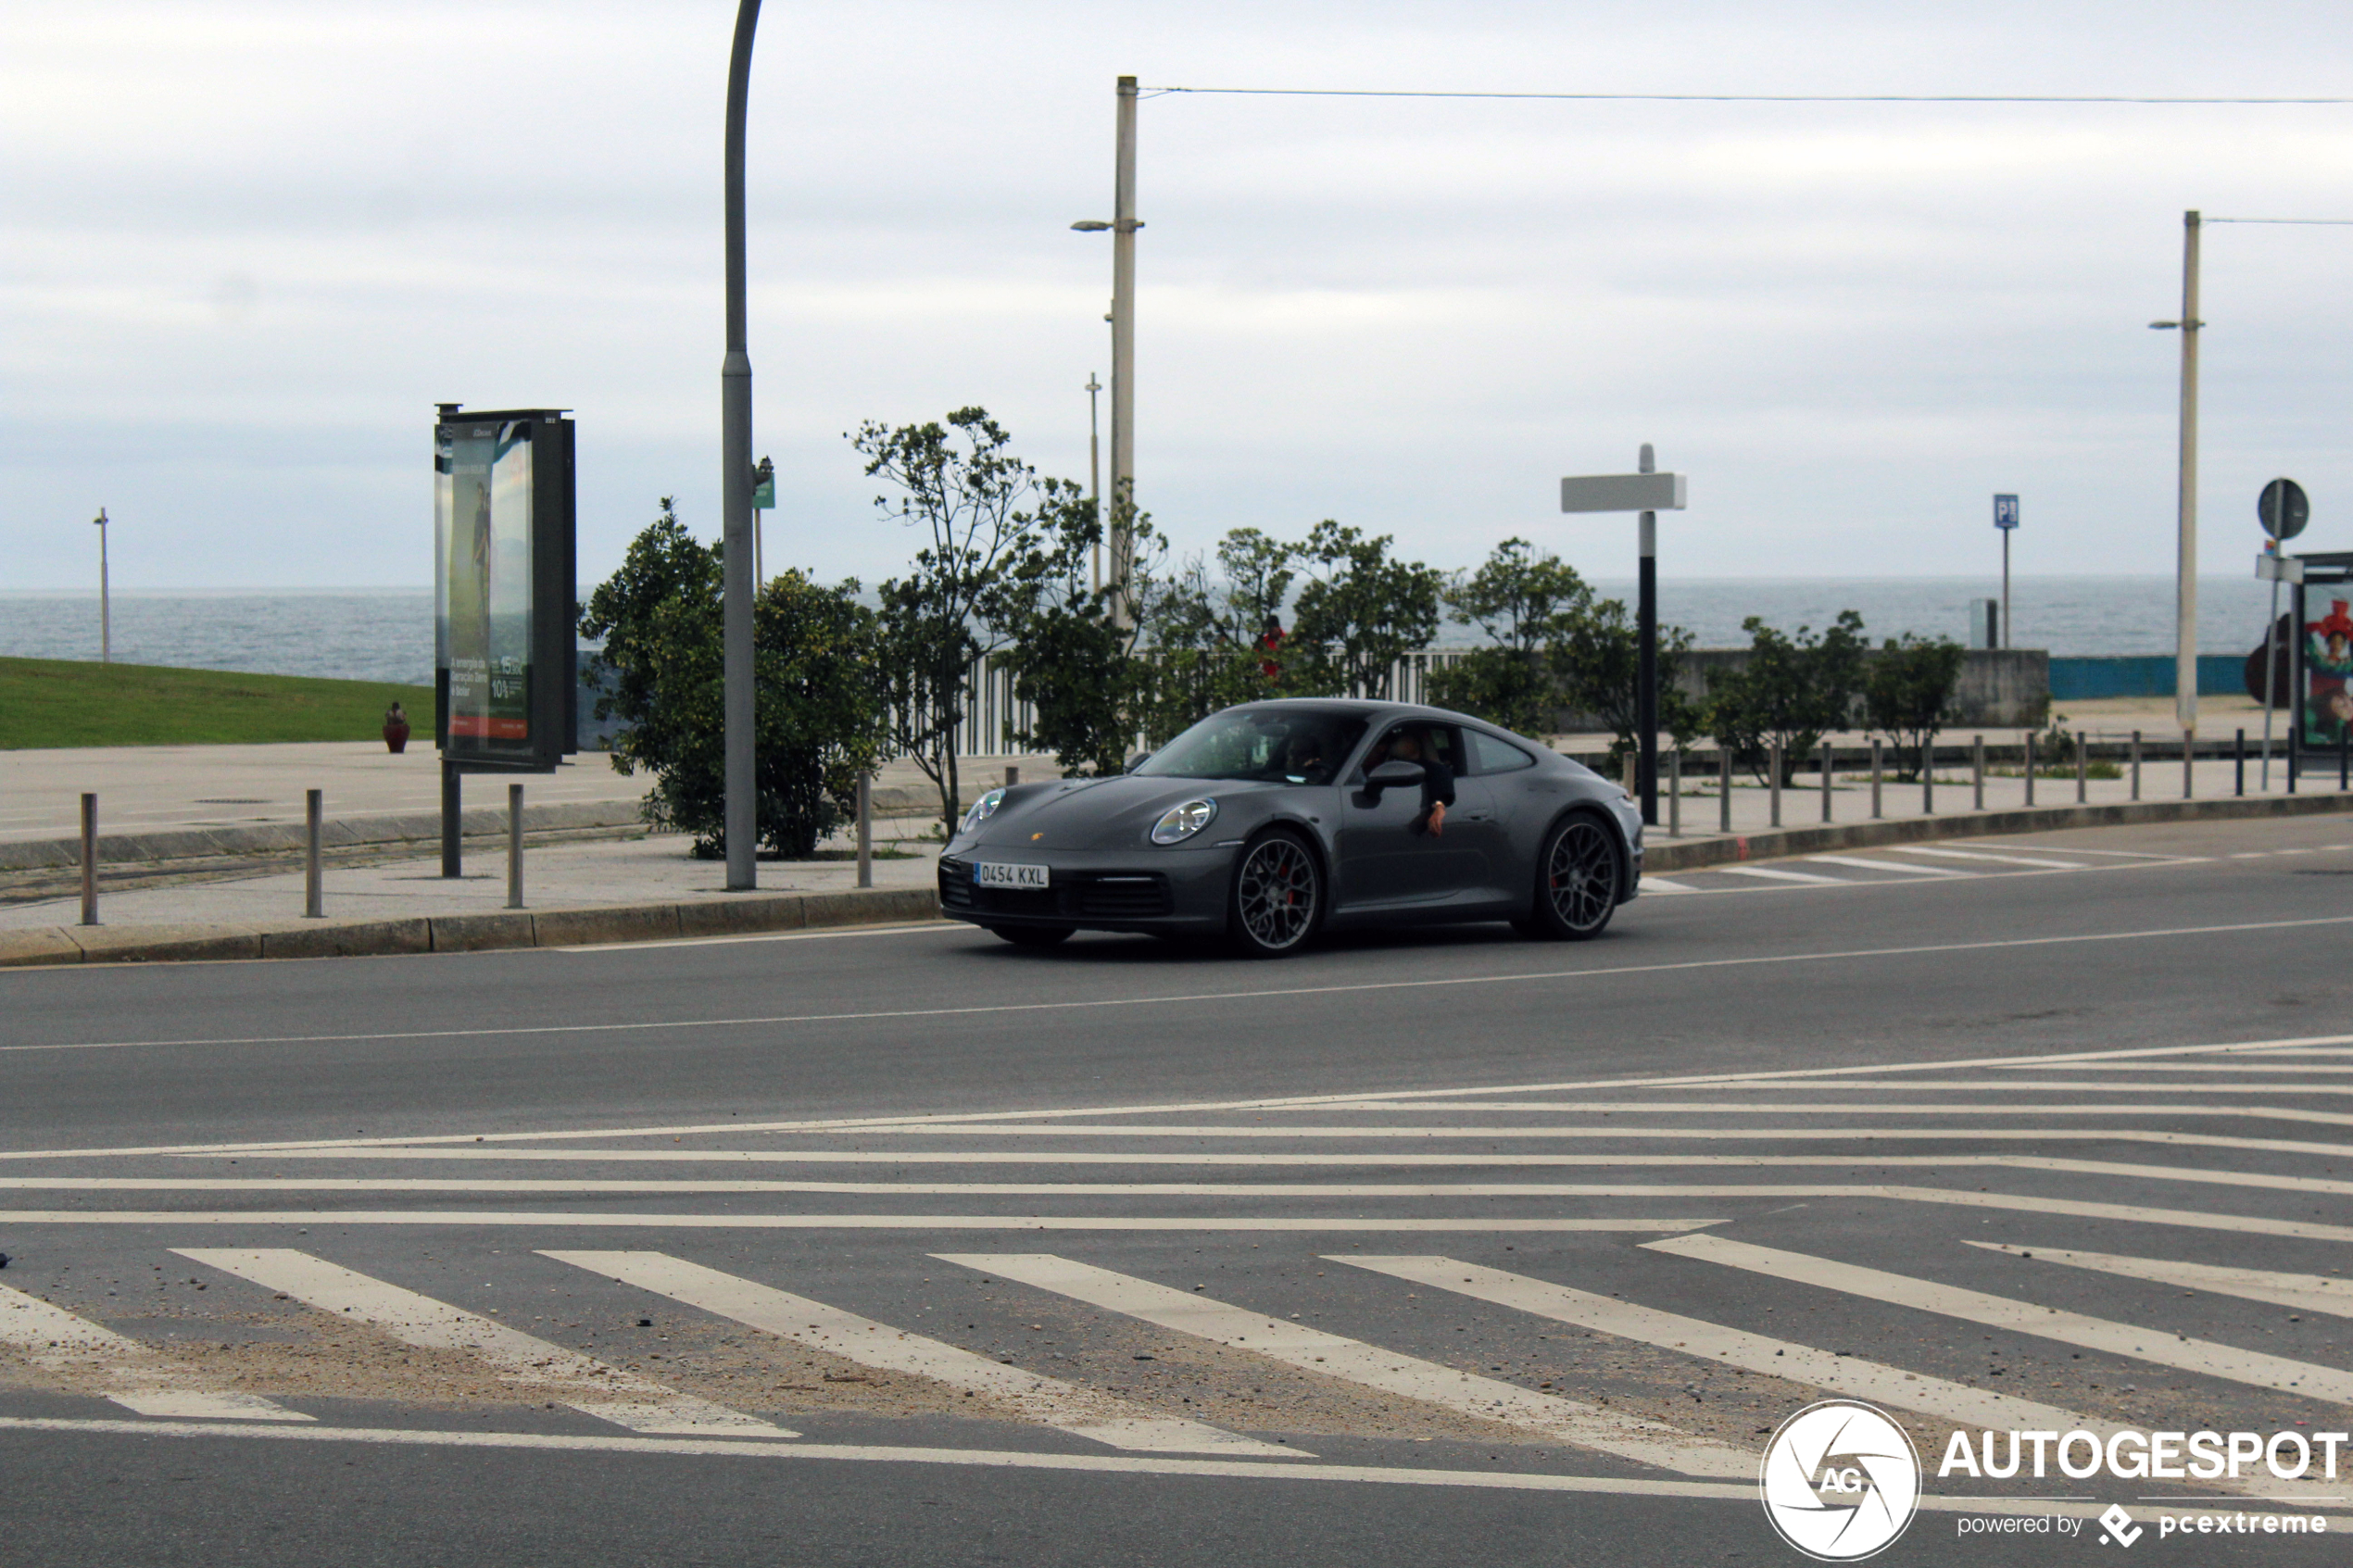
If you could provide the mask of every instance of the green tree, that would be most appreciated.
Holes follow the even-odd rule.
[[[1805,625],[1786,635],[1752,615],[1742,623],[1753,640],[1748,658],[1740,668],[1717,673],[1709,680],[1706,725],[1761,780],[1766,780],[1770,746],[1779,742],[1785,784],[1824,735],[1845,726],[1861,687],[1866,643],[1859,613],[1842,610],[1831,626],[1818,636]]]
[[[1863,684],[1864,709],[1870,727],[1887,735],[1896,747],[1899,763],[1908,749],[1912,763],[1902,776],[1918,779],[1938,733],[1951,719],[1952,699],[1967,658],[1964,646],[1948,638],[1928,639],[1909,633],[1885,641],[1878,654],[1868,662]]]
[[[1151,684],[1151,662],[1137,651],[1141,617],[1122,618],[1116,584],[1092,585],[1094,550],[1104,533],[1096,506],[1073,483],[1043,480],[1026,549],[1009,568],[999,598],[1012,644],[1006,658],[1014,673],[1014,696],[1031,705],[1035,720],[1014,738],[1053,751],[1066,774],[1101,776],[1119,771],[1143,724]],[[1121,519],[1131,542],[1130,604],[1150,606],[1158,589],[1157,567],[1165,550],[1147,517],[1121,501]]]
[[[1613,734],[1610,759],[1616,764],[1639,745],[1640,638],[1637,620],[1621,600],[1596,601],[1579,622],[1547,646],[1547,662],[1569,707],[1599,717]],[[1689,631],[1670,625],[1658,628],[1658,724],[1680,751],[1705,728],[1702,709],[1684,691],[1676,677],[1681,657],[1695,640]]]
[[[620,718],[628,726],[614,741],[613,766],[626,775],[644,768],[655,780],[645,809],[649,822],[694,834],[698,857],[724,855],[724,546],[698,543],[678,521],[672,499],[664,496],[658,519],[633,542],[619,571],[593,592],[579,620],[579,632],[605,644],[584,678],[602,689],[595,709],[598,719]],[[883,703],[875,662],[875,616],[859,602],[856,581],[828,588],[791,571],[760,586],[754,608],[758,834],[762,847],[784,859],[805,859],[851,808],[857,772],[875,766],[882,739]]]
[[[1592,616],[1592,591],[1575,570],[1549,552],[1538,553],[1528,541],[1516,538],[1504,540],[1476,571],[1452,579],[1442,596],[1453,621],[1480,628],[1490,643],[1431,672],[1426,688],[1432,703],[1475,715],[1524,734],[1548,733],[1565,698],[1562,682],[1546,650],[1579,633]]]
[[[959,812],[957,739],[965,719],[966,682],[975,661],[1005,646],[1007,620],[1018,608],[1008,596],[1010,568],[1035,548],[1035,517],[1023,509],[1037,491],[1034,470],[1009,452],[1011,437],[982,408],[954,410],[945,421],[890,428],[867,420],[849,440],[867,462],[864,471],[892,486],[874,503],[881,515],[918,531],[919,544],[908,573],[881,583],[881,661],[887,679],[892,749],[912,759],[938,791],[943,825],[951,832]]]
[[[1295,574],[1289,563],[1295,547],[1251,527],[1230,531],[1214,548],[1220,577],[1213,578],[1205,561],[1197,555],[1154,584],[1141,605],[1150,653],[1151,696],[1144,713],[1144,730],[1155,747],[1206,715],[1226,707],[1280,694],[1293,670],[1286,653],[1263,651],[1258,642],[1270,621],[1277,623]]]
[[[1370,536],[1327,519],[1316,525],[1296,557],[1308,570],[1308,581],[1298,596],[1286,661],[1286,682],[1295,662],[1300,688],[1311,693],[1385,698],[1390,695],[1392,666],[1406,654],[1427,646],[1437,633],[1445,575],[1436,569],[1390,558],[1391,535]]]

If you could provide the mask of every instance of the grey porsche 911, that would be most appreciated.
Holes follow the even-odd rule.
[[[1322,931],[1447,922],[1510,921],[1529,936],[1581,940],[1598,935],[1638,887],[1643,849],[1640,814],[1619,786],[1540,744],[1455,712],[1404,704],[1331,698],[1252,702],[1212,714],[1117,776],[1028,783],[988,791],[970,807],[937,864],[941,911],[1026,947],[1051,947],[1080,929],[1225,939],[1245,955],[1277,958],[1301,950]]]

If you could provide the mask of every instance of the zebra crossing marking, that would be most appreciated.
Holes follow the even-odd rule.
[[[2275,1391],[2342,1402],[2353,1401],[2353,1373],[2090,1316],[2015,1298],[1717,1236],[1692,1236],[1645,1245],[1649,1248],[2043,1338]]]
[[[1743,876],[1796,884],[1826,885],[1857,885],[1845,879],[1814,873],[1760,866],[1724,865],[1707,868],[1719,874]]]
[[[1952,878],[1973,878],[1982,873],[1945,867],[1906,864],[1899,862],[1831,855],[1807,856],[1808,860],[1844,867],[1895,874],[1916,879]]]
[[[745,1437],[792,1438],[800,1435],[678,1390],[508,1325],[292,1249],[173,1248],[177,1254],[296,1298],[323,1312],[366,1323],[414,1348],[466,1352],[494,1370],[500,1381],[543,1386],[573,1410],[636,1432],[653,1435],[729,1434]]]
[[[2057,860],[2045,858],[2021,856],[1982,850],[1966,850],[1921,845],[1897,845],[1889,847],[1890,852],[1931,856],[1967,860],[2013,864],[2033,868],[2073,871],[2090,869],[2080,861]]]
[[[154,1348],[14,1287],[0,1285],[0,1344],[15,1350],[35,1367],[97,1388],[109,1400],[140,1414],[157,1417],[307,1423],[315,1419],[261,1396],[220,1388],[197,1369],[170,1361]]]
[[[1252,1439],[1201,1422],[1140,1414],[1133,1404],[1115,1396],[1013,1366],[791,1293],[653,1251],[544,1250],[539,1254],[630,1285],[777,1336],[871,1368],[926,1378],[989,1399],[1030,1421],[1125,1450],[1314,1458],[1304,1450]]]
[[[1755,1473],[1755,1455],[1655,1422],[1459,1370],[1292,1323],[1281,1322],[1228,1303],[1049,1254],[938,1254],[933,1256],[989,1276],[1007,1279],[1145,1321],[1168,1330],[1267,1358],[1303,1371],[1533,1432],[1586,1449],[1688,1474],[1749,1477]]]
[[[2056,1248],[2030,1248],[1969,1239],[1968,1245],[2025,1258],[2054,1262],[2171,1286],[2187,1287],[2341,1317],[2353,1317],[2353,1282],[2336,1278]]]

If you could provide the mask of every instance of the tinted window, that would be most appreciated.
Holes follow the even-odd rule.
[[[1393,756],[1394,744],[1400,737],[1412,736],[1415,742],[1418,759],[1438,762],[1458,777],[1464,772],[1462,746],[1459,733],[1453,725],[1410,721],[1391,726],[1367,756],[1365,766],[1368,768]]]
[[[1327,710],[1285,708],[1232,709],[1208,717],[1178,735],[1136,771],[1142,775],[1211,779],[1246,779],[1318,784],[1328,784],[1365,730],[1365,721]]]
[[[1474,764],[1474,771],[1481,774],[1499,773],[1534,766],[1535,759],[1518,746],[1476,731],[1467,732],[1469,753]]]

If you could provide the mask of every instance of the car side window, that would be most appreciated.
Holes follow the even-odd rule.
[[[1473,771],[1482,775],[1511,771],[1534,766],[1536,759],[1520,747],[1477,731],[1468,733],[1469,754],[1474,765]]]

